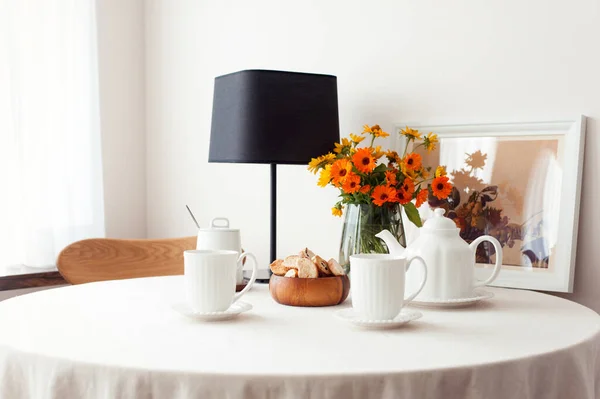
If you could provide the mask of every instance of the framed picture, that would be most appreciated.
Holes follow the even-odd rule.
[[[407,149],[421,154],[424,164],[443,164],[454,188],[448,199],[441,201],[432,195],[419,211],[424,219],[434,207],[446,208],[446,216],[454,220],[460,230],[461,237],[469,243],[481,235],[491,235],[499,240],[503,249],[503,266],[498,278],[491,284],[496,286],[565,292],[572,292],[573,286],[577,241],[580,196],[585,135],[585,116],[580,116],[571,120],[550,122],[462,125],[429,125],[407,124],[423,134],[431,132],[438,135],[437,148],[429,152],[420,147]],[[480,244],[476,254],[476,277],[482,280],[491,273],[491,267],[496,260],[492,245]],[[395,134],[395,146],[399,152],[404,150],[406,143],[401,135]],[[400,124],[394,128],[398,132],[406,126]]]

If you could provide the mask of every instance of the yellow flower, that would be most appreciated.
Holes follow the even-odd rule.
[[[329,183],[331,179],[331,170],[332,164],[327,164],[324,169],[321,170],[317,185],[320,187],[326,187]]]
[[[343,138],[341,142],[342,143],[334,143],[335,147],[334,152],[338,154],[342,153],[345,148],[351,145],[351,143],[347,138]]]
[[[400,169],[402,173],[406,176],[410,177],[411,179],[415,179],[417,178],[417,174],[416,170],[411,169],[407,167],[406,163],[401,160],[399,163]]]
[[[360,134],[366,134],[364,133],[372,134],[373,132],[370,126],[369,128],[369,125],[365,125],[367,124],[363,125],[363,132]]]
[[[372,132],[375,137],[388,137],[389,135],[389,133],[383,131],[379,125],[374,125],[371,129]]]
[[[421,139],[421,134],[418,130],[412,129],[407,126],[406,127],[406,128],[401,130],[401,134],[405,136],[410,140],[419,139]]]
[[[315,175],[318,168],[319,162],[319,158],[312,158],[308,165],[308,167],[307,169],[311,172],[315,173]]]
[[[322,159],[328,163],[334,163],[332,162],[336,159],[336,155],[330,152],[321,157]]]
[[[333,217],[334,216],[341,217],[343,213],[342,211],[342,207],[340,205],[339,209],[337,206],[331,209]]]
[[[427,151],[431,151],[435,149],[436,148],[436,144],[439,142],[438,137],[437,135],[430,132],[423,140],[424,147],[425,147]]]
[[[350,137],[352,141],[356,144],[358,144],[365,139],[365,137],[356,135],[352,133],[350,133]]]
[[[435,174],[436,179],[438,177],[446,176],[446,170],[444,166],[438,166],[436,169]]]
[[[308,165],[308,170],[316,174],[317,170],[325,165],[333,163],[336,157],[335,154],[329,153],[328,154],[314,158],[312,158]]]
[[[381,146],[376,146],[373,152],[373,155],[376,160],[380,158],[384,155],[384,152],[381,151]]]

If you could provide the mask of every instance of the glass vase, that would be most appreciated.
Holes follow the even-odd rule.
[[[339,261],[341,265],[347,273],[350,272],[350,256],[355,254],[368,253],[389,253],[386,244],[374,235],[387,228],[403,247],[407,246],[403,223],[401,215],[401,206],[397,203],[380,206],[369,204],[349,204],[346,208],[341,240]]]

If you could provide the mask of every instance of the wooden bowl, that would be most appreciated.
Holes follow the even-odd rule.
[[[269,282],[269,288],[271,295],[275,301],[281,304],[290,306],[313,307],[331,306],[341,304],[348,296],[350,288],[350,281],[348,276],[341,276],[314,278],[294,278],[272,275]]]

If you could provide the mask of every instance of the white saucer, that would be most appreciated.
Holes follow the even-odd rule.
[[[238,301],[231,305],[226,311],[214,312],[196,312],[190,308],[187,303],[176,303],[172,305],[172,308],[184,316],[200,321],[217,321],[228,320],[236,317],[242,313],[252,309],[252,305],[245,302]]]
[[[452,299],[428,298],[421,298],[417,297],[416,299],[409,303],[409,306],[427,307],[436,308],[457,308],[470,306],[480,301],[490,299],[494,297],[494,293],[487,291],[475,289],[472,297]]]
[[[387,320],[368,320],[360,318],[355,312],[353,308],[341,309],[335,313],[335,316],[343,320],[364,328],[377,329],[390,329],[399,327],[414,320],[421,318],[422,314],[418,311],[405,309],[401,310],[400,314],[393,319]]]

